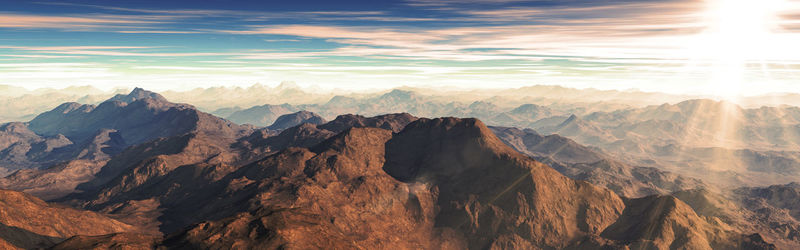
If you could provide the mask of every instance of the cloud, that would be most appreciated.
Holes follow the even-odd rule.
[[[496,4],[500,4],[517,3],[529,1],[530,0],[406,0],[406,4],[410,6],[414,6],[431,7],[455,5],[472,4],[490,4],[488,5]]]
[[[39,53],[65,55],[107,56],[128,57],[189,57],[212,56],[236,56],[245,55],[245,52],[237,53],[203,52],[165,52],[143,51],[137,51],[137,49],[157,49],[163,47],[141,46],[39,46],[0,46],[0,49],[10,49],[24,51],[35,51]]]
[[[0,49],[14,49],[21,50],[44,51],[53,51],[76,50],[103,50],[126,49],[139,49],[154,48],[156,47],[144,46],[6,46],[0,45]]]
[[[120,30],[114,32],[118,33],[122,33],[139,34],[201,34],[206,33],[208,32],[196,31],[185,31],[165,30]]]
[[[63,16],[37,15],[32,15],[0,13],[0,27],[5,28],[48,28],[71,29],[86,29],[104,27],[122,27],[134,25],[152,24],[162,23],[155,18],[145,18],[134,16],[108,15],[89,17]]]
[[[50,55],[30,54],[24,54],[26,55],[20,54],[15,55],[13,54],[7,54],[5,55],[0,55],[0,57],[4,57],[23,58],[37,58],[50,59],[71,58],[85,58],[82,56],[70,56],[54,55]]]

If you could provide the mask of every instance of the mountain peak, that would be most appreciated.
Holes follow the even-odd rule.
[[[473,118],[460,118],[447,117],[433,119],[421,118],[409,124],[395,137],[386,145],[388,153],[392,149],[403,149],[395,150],[387,156],[387,161],[385,169],[389,174],[401,181],[409,181],[421,178],[427,178],[426,175],[434,173],[439,174],[452,171],[462,171],[462,169],[430,169],[423,171],[425,167],[435,162],[430,162],[420,165],[424,160],[432,154],[442,154],[443,158],[452,157],[447,155],[469,152],[470,156],[476,156],[476,161],[466,165],[477,166],[477,155],[485,154],[484,156],[499,154],[505,154],[516,155],[514,151],[499,140],[480,120]],[[423,173],[430,170],[432,173]]]
[[[351,105],[356,103],[357,101],[355,98],[338,95],[337,95],[333,97],[324,105],[331,106],[338,106]]]
[[[416,93],[412,91],[402,90],[398,89],[394,89],[380,97],[384,99],[389,98],[403,100],[408,100],[413,98],[416,97]]]
[[[146,90],[142,88],[137,87],[132,90],[128,95],[119,94],[113,97],[106,101],[107,102],[114,101],[118,101],[126,103],[131,103],[139,100],[146,99],[152,99],[163,102],[167,102],[167,99],[161,95],[157,93]]]
[[[515,113],[526,112],[537,111],[544,108],[542,106],[534,104],[523,104],[519,106],[511,111],[511,112]]]

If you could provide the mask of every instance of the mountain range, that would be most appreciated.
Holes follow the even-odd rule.
[[[126,95],[117,95],[97,105],[65,103],[28,121],[0,125],[1,166],[10,174],[0,180],[0,202],[1,245],[7,248],[52,247],[57,250],[112,247],[217,249],[234,248],[383,248],[387,247],[452,249],[507,248],[563,248],[582,249],[613,248],[767,249],[799,247],[797,215],[792,202],[798,195],[796,184],[718,190],[698,179],[652,167],[636,165],[638,159],[622,157],[602,147],[557,135],[543,135],[532,129],[490,126],[475,118],[419,118],[415,114],[449,109],[433,101],[407,102],[426,99],[411,92],[395,91],[365,102],[333,97],[328,113],[316,113],[309,104],[276,116],[271,124],[240,125],[185,104],[172,103],[160,95],[138,88]],[[466,117],[490,113],[521,116],[536,112],[538,120],[571,114],[540,106],[522,106],[506,113],[490,102],[476,102],[466,107],[452,106]],[[551,122],[544,127],[578,124],[581,119],[572,114],[559,123]],[[389,114],[369,114],[383,110]]]
[[[532,103],[510,106],[511,101],[494,98],[464,103],[406,90],[394,90],[377,96],[357,98],[337,96],[322,104],[280,105],[266,104],[227,113],[226,118],[236,123],[247,123],[259,126],[268,126],[281,115],[304,110],[313,112],[326,119],[332,119],[343,113],[352,113],[370,116],[403,111],[419,117],[475,117],[493,126],[530,128],[544,135],[556,134],[603,152],[629,165],[653,168],[677,173],[694,178],[714,177],[707,180],[715,185],[729,187],[766,184],[781,184],[799,180],[796,174],[800,165],[800,146],[795,142],[800,141],[800,109],[792,106],[745,108],[730,102],[701,99],[686,100],[673,104],[638,106],[601,102],[597,103],[536,100]],[[554,91],[541,87],[542,93],[560,93],[566,90]],[[484,100],[497,100],[497,103]]]

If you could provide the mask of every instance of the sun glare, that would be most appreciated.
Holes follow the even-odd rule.
[[[784,49],[777,45],[773,36],[778,28],[779,14],[787,0],[708,0],[704,17],[708,28],[698,36],[700,58],[705,65],[710,65],[710,91],[725,99],[735,99],[743,94],[744,85],[748,84],[747,80],[747,65],[751,63],[765,64],[765,55],[774,55]]]

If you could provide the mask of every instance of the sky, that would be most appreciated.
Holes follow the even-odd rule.
[[[138,86],[156,90],[184,90],[199,87],[222,86],[276,85],[283,81],[293,81],[301,86],[325,89],[367,90],[407,86],[443,88],[513,88],[541,84],[583,88],[657,91],[671,93],[735,96],[779,92],[800,92],[800,0],[620,0],[602,1],[580,0],[459,0],[347,1],[33,1],[0,1],[0,84],[32,88],[90,85],[103,89]]]

